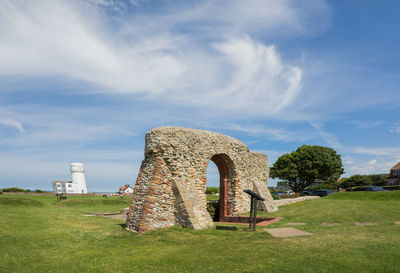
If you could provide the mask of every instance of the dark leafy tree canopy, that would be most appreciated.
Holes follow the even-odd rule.
[[[326,181],[336,181],[344,173],[343,166],[340,155],[338,155],[334,149],[321,146],[317,146],[303,145],[296,150],[289,154],[285,154],[279,157],[271,169],[271,173],[270,174],[272,178],[278,178],[287,181],[292,189],[296,192],[300,192],[313,183],[317,178]]]

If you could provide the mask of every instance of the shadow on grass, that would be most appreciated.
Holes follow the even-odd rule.
[[[220,225],[216,226],[216,229],[219,230],[228,230],[237,231],[238,229],[237,227],[233,226],[221,226]]]

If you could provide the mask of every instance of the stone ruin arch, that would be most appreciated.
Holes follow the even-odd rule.
[[[250,198],[243,190],[251,189],[267,200],[259,203],[259,209],[270,212],[278,210],[267,187],[269,175],[268,157],[261,153],[249,151],[248,147],[240,141],[234,138],[210,131],[175,127],[159,127],[146,132],[145,158],[142,162],[134,189],[133,196],[127,217],[126,229],[138,232],[168,227],[175,225],[197,229],[207,228],[213,226],[213,221],[207,210],[205,193],[208,161],[212,160],[216,165],[220,174],[220,222],[226,217],[233,216],[250,211]]]

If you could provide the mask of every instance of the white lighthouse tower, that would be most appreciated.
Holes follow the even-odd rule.
[[[70,170],[72,177],[72,187],[75,193],[87,194],[87,190],[84,172],[83,164],[81,163],[75,162],[71,162],[70,165]]]

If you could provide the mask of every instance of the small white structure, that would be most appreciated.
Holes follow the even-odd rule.
[[[52,182],[54,191],[56,194],[67,193],[72,190],[72,182],[70,181],[61,181],[53,180]]]
[[[119,193],[122,194],[131,194],[133,193],[133,189],[129,184],[125,184],[125,186],[119,188]]]
[[[54,180],[52,181],[53,185],[54,192],[58,194],[64,193],[73,194],[87,194],[87,190],[84,172],[83,163],[74,162],[70,164],[70,170],[72,177],[72,181],[58,181]]]

